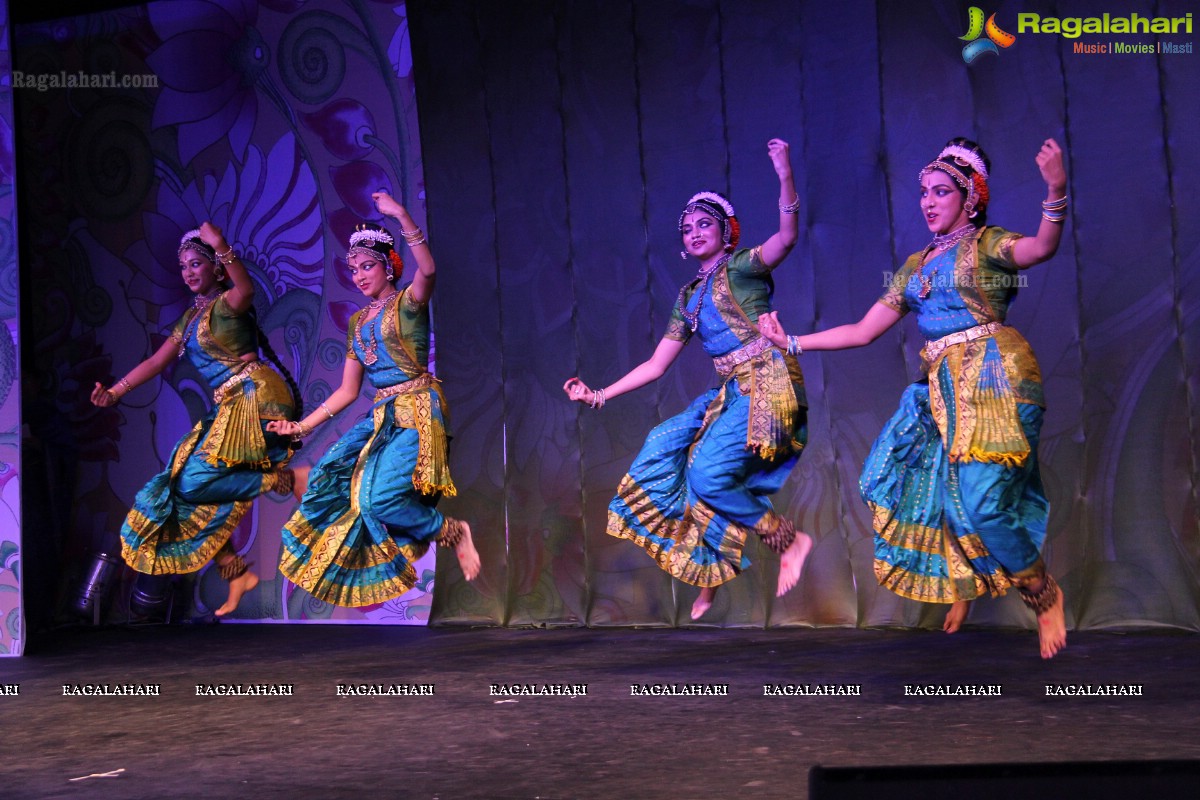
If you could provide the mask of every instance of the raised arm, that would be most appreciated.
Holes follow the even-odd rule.
[[[412,299],[422,304],[428,301],[433,293],[436,271],[436,265],[424,234],[414,221],[406,208],[385,192],[378,192],[371,195],[381,213],[394,219],[399,223],[401,236],[405,240],[416,263],[416,271],[409,291]]]
[[[803,351],[838,350],[855,348],[871,343],[900,320],[901,314],[889,306],[876,302],[860,321],[807,335],[789,337],[783,329],[775,312],[759,316],[758,323],[760,332],[775,345],[787,350],[791,340]]]
[[[200,227],[200,239],[215,250],[218,261],[217,268],[224,270],[233,287],[224,293],[225,302],[234,313],[239,315],[247,311],[252,305],[255,292],[254,284],[238,255],[227,242],[221,230],[211,222],[206,221]]]
[[[1017,266],[1023,268],[1035,265],[1051,258],[1056,252],[1060,242],[1067,210],[1066,205],[1066,192],[1067,178],[1065,170],[1063,152],[1055,140],[1051,138],[1045,141],[1035,159],[1042,176],[1047,185],[1047,197],[1043,204],[1043,216],[1036,235],[1017,240],[1012,247],[1013,260]]]
[[[781,263],[798,241],[800,200],[794,186],[788,143],[778,138],[768,141],[768,154],[779,179],[780,186],[779,209],[779,230],[763,243],[761,251],[762,260],[767,267],[773,267]]]
[[[355,359],[347,358],[344,364],[343,377],[340,385],[327,399],[301,421],[272,421],[267,424],[267,429],[282,435],[307,436],[318,426],[332,419],[355,401],[361,389],[364,370],[360,362]]]
[[[572,378],[564,384],[563,389],[571,400],[588,404],[595,407],[602,406],[605,401],[639,388],[660,378],[681,353],[684,343],[676,340],[664,337],[658,344],[651,358],[641,363],[611,385],[599,390],[592,390],[577,377]]]
[[[178,343],[172,338],[163,343],[153,355],[141,362],[109,388],[104,387],[100,382],[95,383],[90,399],[93,404],[100,407],[108,407],[114,405],[129,391],[159,375],[178,356]]]

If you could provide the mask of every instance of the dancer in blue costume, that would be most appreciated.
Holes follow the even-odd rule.
[[[444,516],[434,508],[441,496],[456,494],[447,463],[447,407],[441,389],[427,368],[430,339],[429,301],[434,288],[435,264],[425,236],[402,205],[383,192],[372,195],[381,213],[396,219],[418,266],[412,283],[398,291],[395,285],[404,267],[388,231],[365,223],[351,236],[347,261],[352,277],[370,303],[351,318],[342,383],[319,408],[299,423],[277,422],[269,427],[280,434],[304,436],[352,404],[359,395],[364,374],[377,389],[372,409],[331,447],[307,476],[298,471],[298,485],[306,485],[300,506],[285,525],[280,569],[284,576],[316,598],[335,605],[356,607],[381,603],[406,593],[418,580],[413,565],[433,542],[454,550],[466,579],[474,580],[481,566],[468,523]]]
[[[985,224],[990,162],[976,143],[956,137],[920,173],[920,206],[934,240],[907,260],[884,295],[859,322],[804,336],[787,337],[774,314],[762,319],[762,334],[791,351],[851,349],[872,342],[912,310],[926,342],[921,354],[927,379],[910,386],[870,452],[860,479],[861,493],[874,515],[876,576],[881,584],[904,598],[952,604],[944,628],[955,632],[965,617],[968,601],[988,592],[998,596],[1014,586],[1037,616],[1041,656],[1050,659],[1067,644],[1063,596],[1041,558],[1049,506],[1039,476],[1036,453],[1044,409],[1040,371],[1027,341],[1004,321],[1017,287],[1016,272],[1051,258],[1058,248],[1067,207],[1064,155],[1055,141],[1047,138],[1035,159],[1048,190],[1038,233],[1030,238]]]
[[[760,336],[755,321],[770,310],[773,271],[797,242],[799,199],[795,192],[787,142],[772,138],[767,151],[780,183],[779,230],[758,247],[738,250],[739,225],[729,200],[708,191],[690,198],[678,222],[685,252],[700,263],[699,273],[681,292],[666,332],[651,358],[606,388],[593,390],[576,377],[563,386],[570,399],[601,409],[606,401],[659,379],[696,333],[720,376],[720,384],[699,397],[683,412],[653,428],[609,507],[608,534],[638,543],[669,575],[702,589],[691,608],[691,619],[698,619],[711,607],[717,587],[737,576],[748,563],[741,552],[751,532],[782,557],[776,591],[780,597],[797,583],[812,540],[773,510],[768,497],[782,486],[806,441],[806,403],[801,372],[796,361]]]
[[[299,392],[259,358],[259,348],[287,375],[256,325],[252,303],[255,289],[248,272],[217,227],[208,222],[183,236],[178,253],[183,280],[195,295],[194,304],[174,326],[170,340],[108,389],[97,382],[90,398],[96,406],[111,406],[135,387],[154,378],[179,359],[188,358],[214,391],[212,410],[177,444],[164,471],[155,476],[138,494],[121,530],[122,557],[135,571],[154,575],[196,572],[213,558],[222,577],[229,582],[229,598],[215,613],[221,617],[235,610],[242,596],[257,585],[259,579],[230,544],[230,536],[253,501],[262,492],[292,493],[294,475],[286,466],[294,448],[291,439],[268,431],[268,422],[290,419],[297,411]]]

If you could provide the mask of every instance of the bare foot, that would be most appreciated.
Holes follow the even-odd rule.
[[[229,614],[236,610],[242,597],[259,583],[259,578],[253,571],[247,570],[245,573],[229,581],[229,593],[226,602],[214,612],[218,618]]]
[[[294,479],[293,494],[298,500],[302,499],[307,487],[309,474],[311,470],[310,466],[293,467]]]
[[[805,562],[813,546],[812,538],[806,533],[797,531],[794,540],[781,557],[776,597],[781,597],[793,588],[798,582]]]
[[[455,549],[456,555],[465,577],[468,581],[474,580],[479,575],[481,563],[480,557],[474,545],[469,524],[463,521],[463,534]]]
[[[943,626],[943,631],[947,633],[953,633],[959,630],[967,615],[969,605],[968,601],[962,601],[960,600],[953,603],[945,618]]]
[[[698,620],[710,609],[713,603],[717,589],[717,587],[702,587],[700,593],[694,602],[690,614],[690,618],[694,621]]]
[[[1037,617],[1041,658],[1048,659],[1054,657],[1057,653],[1066,647],[1067,632],[1065,624],[1064,599],[1063,591],[1059,587],[1055,603],[1046,611]]]

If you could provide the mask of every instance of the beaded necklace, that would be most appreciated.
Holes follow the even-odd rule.
[[[975,225],[969,222],[962,226],[946,234],[935,234],[930,244],[927,249],[935,247],[940,251],[946,251],[975,230]]]
[[[367,365],[373,365],[378,359],[376,352],[379,342],[374,335],[374,326],[368,327],[367,332],[368,340],[363,339],[363,329],[371,312],[384,308],[401,293],[394,290],[391,294],[371,301],[360,314],[355,329],[355,339],[363,351],[363,362]],[[371,318],[371,323],[385,312],[381,311]]]
[[[698,326],[699,318],[705,295],[708,293],[708,286],[712,276],[730,260],[732,254],[725,254],[711,266],[700,270],[696,279],[700,284],[697,289],[699,296],[694,313],[687,310],[686,286],[680,293],[678,301],[678,308],[690,330],[694,333]]]
[[[936,234],[926,249],[928,251],[936,248],[940,252],[945,252],[969,235],[975,232],[976,228],[973,223],[968,223],[946,234]],[[933,286],[932,278],[925,274],[925,269],[934,259],[922,265],[918,273],[921,288],[917,295],[922,299],[927,299],[932,292]]]

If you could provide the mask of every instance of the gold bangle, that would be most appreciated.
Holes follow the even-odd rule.
[[[418,245],[427,243],[427,239],[421,228],[418,227],[408,232],[402,228],[400,232],[409,247],[413,247]]]
[[[308,436],[312,433],[312,429],[307,426],[302,421],[297,423],[299,427],[299,431],[291,436],[292,440],[297,442]]]

